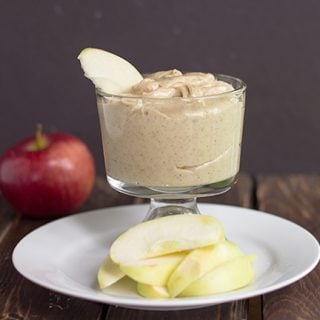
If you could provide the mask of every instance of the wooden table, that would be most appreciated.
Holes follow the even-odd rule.
[[[276,320],[280,319],[293,320],[315,320],[320,319],[320,266],[303,279],[285,288],[268,294],[243,301],[238,301],[205,308],[183,311],[171,311],[165,312],[132,310],[90,302],[62,295],[42,288],[28,281],[18,274],[13,267],[11,260],[12,251],[19,240],[25,235],[49,220],[33,220],[22,218],[11,209],[4,199],[0,197],[0,320],[5,319],[50,319],[55,320],[110,319],[162,319],[166,320],[175,319],[219,319],[226,320],[233,319]],[[241,174],[238,182],[229,193],[213,198],[205,198],[204,202],[216,202],[254,208],[264,211],[270,212],[294,221],[313,233],[320,240],[320,176],[312,175],[294,175],[282,176],[262,175],[254,178]],[[143,202],[143,200],[122,195],[112,190],[102,178],[98,178],[92,195],[80,211],[117,205]]]

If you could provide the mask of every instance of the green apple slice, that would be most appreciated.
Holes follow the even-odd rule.
[[[107,256],[104,260],[100,266],[97,274],[97,278],[99,286],[102,289],[107,287],[113,284],[125,276],[125,274],[120,270],[119,266],[112,261],[109,255],[107,255]]]
[[[255,259],[254,256],[241,256],[221,264],[209,272],[199,279],[190,284],[179,296],[183,297],[192,296],[197,296],[215,294],[229,291],[233,290],[238,289],[247,285],[253,280],[255,274],[254,269],[252,265],[253,260]]]
[[[164,286],[167,282],[170,275],[177,266],[183,259],[187,254],[182,252],[180,253],[176,253],[159,257],[136,261],[130,263],[120,264],[120,270],[135,281],[146,284],[160,286]]]
[[[169,294],[165,286],[154,286],[146,284],[138,283],[137,284],[137,290],[140,295],[147,298],[158,299],[162,299],[169,298]]]
[[[92,81],[97,89],[100,89],[103,93],[112,94],[119,94],[129,92],[132,86],[140,82],[143,78],[134,66],[124,59],[112,53],[100,49],[92,48],[87,48],[82,50],[78,57],[80,61],[81,66],[84,71],[84,75]]]
[[[210,246],[192,250],[182,261],[176,269],[174,270],[169,279],[167,285],[168,290],[171,297],[175,297],[178,295],[193,282],[198,279],[217,266],[236,257],[243,256],[243,252],[234,244],[226,240]]]
[[[206,246],[217,243],[224,238],[224,232],[221,223],[214,217],[206,215],[186,215],[182,214],[159,218],[141,223],[129,229],[118,237],[113,243],[110,249],[110,256],[113,261],[118,264],[123,264],[137,260],[155,257],[181,251],[185,251],[200,247]]]

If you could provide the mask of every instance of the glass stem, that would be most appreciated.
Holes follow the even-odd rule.
[[[200,214],[197,204],[196,198],[182,199],[157,199],[151,198],[150,202],[150,206],[147,215],[144,220],[145,221],[155,219],[161,217],[179,214]]]

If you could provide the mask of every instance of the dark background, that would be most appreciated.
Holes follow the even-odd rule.
[[[0,153],[17,141],[33,133],[36,122],[42,122],[47,131],[64,131],[77,135],[87,143],[95,156],[98,173],[104,173],[98,121],[93,87],[85,78],[76,57],[82,48],[90,46],[106,49],[124,57],[131,62],[142,72],[149,72],[171,68],[193,71],[211,71],[229,74],[242,78],[248,85],[247,103],[242,158],[242,169],[252,173],[263,172],[319,172],[320,154],[319,146],[320,122],[320,1],[271,0],[267,1],[241,0],[207,1],[184,0],[80,1],[75,0],[35,1],[0,1]]]

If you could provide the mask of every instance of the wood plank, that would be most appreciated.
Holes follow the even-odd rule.
[[[12,264],[11,259],[12,251],[19,240],[25,235],[37,227],[47,222],[49,220],[35,220],[18,217],[11,226],[0,245],[0,319],[69,319],[101,319],[104,315],[106,311],[106,306],[70,297],[47,290],[36,285],[25,279],[16,272]],[[92,195],[80,211],[94,209],[119,204],[126,204],[133,200],[129,197],[123,196],[111,189],[103,179],[98,178]],[[1,200],[1,205],[0,212],[7,210],[7,206]]]
[[[248,301],[245,300],[241,301],[237,301],[230,303],[218,305],[206,308],[178,311],[147,311],[135,310],[118,307],[110,306],[106,316],[106,320],[127,320],[134,319],[145,320],[149,319],[151,320],[164,319],[168,320],[175,319],[191,319],[230,320],[243,320],[247,319],[248,309]],[[210,202],[227,204],[248,207],[252,206],[253,200],[253,185],[252,180],[248,175],[243,174],[239,175],[238,183],[234,185],[232,189],[228,192],[226,194],[214,197],[203,198],[199,200],[202,202]]]
[[[271,176],[259,176],[257,180],[257,200],[260,210],[273,213],[296,222],[314,234],[317,239],[320,239],[320,221],[319,217],[320,199],[320,175],[314,175],[304,176],[302,175],[292,175],[283,177]],[[265,320],[278,320],[282,319],[299,320],[297,319],[311,320],[320,319],[320,292],[319,288],[320,278],[320,265],[306,277],[292,285],[264,296],[263,301],[263,314]]]
[[[145,319],[164,320],[193,320],[203,320],[207,319],[214,320],[243,320],[247,319],[247,303],[245,300],[244,303],[240,303],[234,302],[233,303],[221,304],[211,307],[188,310],[172,311],[147,311],[128,309],[117,307],[110,307],[108,311],[106,319],[119,320],[140,320]]]
[[[0,191],[0,242],[2,241],[9,230],[13,222],[16,217],[14,210],[6,201],[2,196]]]

